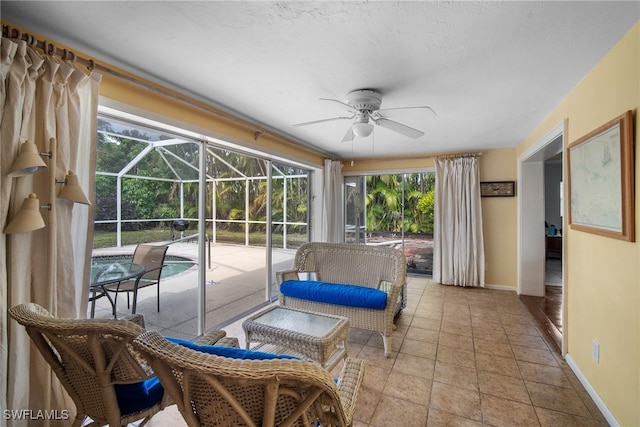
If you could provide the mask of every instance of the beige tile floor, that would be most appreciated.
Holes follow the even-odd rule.
[[[424,278],[410,277],[408,285],[408,306],[398,318],[391,357],[384,358],[381,336],[352,328],[349,340],[349,355],[366,360],[366,374],[358,399],[354,427],[411,426],[603,426],[609,425],[569,367],[544,339],[527,310],[514,292],[481,289],[440,286]],[[155,416],[147,426],[180,426],[185,424],[173,406]],[[227,333],[245,342],[240,321],[226,327]]]

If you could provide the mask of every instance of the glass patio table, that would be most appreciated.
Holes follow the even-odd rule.
[[[272,353],[294,355],[317,363],[328,370],[332,370],[347,354],[347,336],[349,324],[349,318],[304,311],[278,306],[272,306],[246,319],[242,325],[245,333],[247,349],[264,351]],[[258,343],[252,347],[251,343]]]
[[[106,296],[112,307],[112,312],[115,319],[116,315],[116,309],[115,302],[104,287],[108,285],[135,278],[145,273],[146,269],[143,265],[131,262],[115,261],[107,265],[96,268],[92,267],[91,272],[91,277],[89,285],[89,291],[91,295],[88,302],[91,302],[91,319],[95,314],[95,301],[101,297]]]

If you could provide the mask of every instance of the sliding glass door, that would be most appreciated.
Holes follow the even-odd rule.
[[[276,272],[286,270],[291,268],[296,249],[301,245],[309,241],[310,231],[309,195],[310,175],[308,170],[282,163],[272,162],[271,191],[271,251],[271,271],[269,293],[272,299],[278,298],[278,288],[276,280]]]
[[[433,207],[435,187],[435,175],[431,172],[419,172],[378,175],[374,174],[345,177],[345,241],[349,243],[375,245],[384,245],[400,249],[406,254],[408,272],[432,275],[433,253]]]

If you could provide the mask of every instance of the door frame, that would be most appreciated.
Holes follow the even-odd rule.
[[[419,168],[410,168],[399,170],[395,169],[385,170],[365,170],[351,171],[343,174],[343,189],[346,185],[346,178],[353,177],[363,178],[361,200],[363,201],[366,196],[366,177],[374,175],[378,176],[385,175],[402,175],[402,182],[403,188],[401,206],[402,224],[403,224],[401,233],[402,249],[403,253],[405,250],[405,243],[406,231],[404,225],[404,213],[406,196],[404,186],[406,175],[417,174],[435,174],[435,167],[423,167]],[[345,227],[347,222],[346,217],[347,213],[345,203],[346,205],[346,192],[343,193],[343,216]],[[366,203],[363,202],[363,214],[365,223],[366,225]],[[366,244],[366,237],[364,242],[359,242],[362,244]],[[343,240],[346,235],[346,231],[343,235]],[[415,274],[426,274],[421,272]],[[360,235],[359,230],[357,235]]]
[[[544,198],[544,161],[564,151],[564,143],[567,133],[567,121],[563,120],[525,151],[518,158],[518,235],[518,257],[517,294],[544,297],[545,293],[545,246],[544,225],[545,221]],[[563,238],[562,248],[563,310],[562,354],[566,354],[566,341],[565,336],[567,328],[566,301],[566,258],[565,249],[566,239]],[[563,155],[562,163],[563,177],[566,170],[566,156]],[[562,230],[567,230],[566,222],[566,216],[563,216]]]

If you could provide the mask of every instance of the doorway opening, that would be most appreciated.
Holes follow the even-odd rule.
[[[518,164],[519,193],[518,208],[519,226],[518,285],[517,290],[520,297],[538,321],[550,340],[563,355],[565,351],[563,336],[565,314],[564,293],[564,271],[563,267],[564,249],[563,235],[564,227],[563,173],[564,168],[563,147],[564,123],[561,123],[519,157]]]

